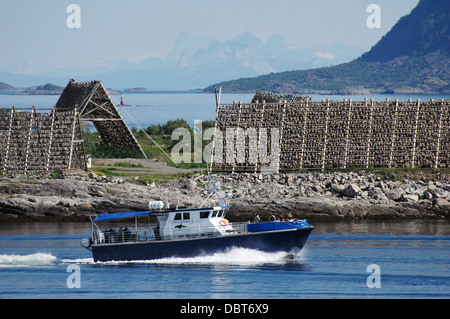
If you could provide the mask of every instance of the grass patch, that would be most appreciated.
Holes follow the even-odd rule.
[[[119,162],[113,165],[116,167],[133,168],[144,168],[144,166],[140,164],[134,164],[126,162]]]
[[[133,126],[132,131],[142,149],[148,158],[153,158],[165,163],[169,166],[187,169],[198,168],[200,169],[209,167],[206,162],[200,163],[194,163],[194,156],[193,152],[194,142],[194,131],[199,133],[209,128],[214,127],[216,121],[202,121],[202,127],[191,126],[183,119],[169,120],[166,124],[152,125],[145,129],[139,130]],[[114,147],[102,144],[100,137],[98,132],[91,132],[89,128],[84,128],[83,133],[86,153],[95,158],[143,158],[138,150],[119,147]],[[176,165],[170,158],[173,147],[182,142],[190,143],[189,152],[190,163],[183,162]],[[186,129],[189,134],[186,140],[181,136],[176,136],[177,139],[172,140],[172,132],[178,128]],[[138,164],[130,164],[125,162],[121,162],[114,165],[118,167],[144,168]],[[202,140],[202,151],[212,140]]]

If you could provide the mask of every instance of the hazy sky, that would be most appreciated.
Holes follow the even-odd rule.
[[[32,74],[33,68],[37,70],[44,65],[84,65],[118,57],[137,60],[153,56],[165,58],[170,52],[180,31],[187,31],[194,36],[208,36],[223,41],[227,40],[247,31],[264,41],[272,35],[280,35],[288,41],[298,46],[307,47],[317,44],[329,45],[339,41],[348,45],[357,45],[367,50],[389,31],[399,18],[410,12],[420,0],[236,0],[166,0],[162,1],[134,0],[121,1],[117,0],[0,0],[0,71],[26,71]],[[370,4],[378,4],[381,12],[381,28],[367,28],[366,21],[370,14],[365,11]],[[81,10],[79,29],[71,29],[67,27],[66,21],[70,14],[65,11],[70,4],[78,4]]]

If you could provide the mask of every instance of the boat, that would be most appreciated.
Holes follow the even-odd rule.
[[[174,257],[192,257],[223,252],[235,247],[252,249],[267,252],[275,252],[284,251],[291,256],[297,253],[302,249],[314,227],[304,220],[258,222],[230,222],[225,218],[230,206],[226,202],[229,196],[221,197],[218,191],[218,184],[214,185],[210,181],[211,193],[202,205],[197,208],[170,208],[167,201],[149,201],[149,211],[99,214],[92,220],[91,237],[81,239],[81,245],[91,251],[95,262],[153,260]],[[202,206],[212,194],[216,194],[220,205]],[[116,226],[121,223],[128,226],[122,227],[116,230],[101,223],[112,223]],[[151,216],[156,217],[156,223],[150,223]],[[145,226],[138,226],[138,219],[141,224],[143,219]],[[134,218],[134,226],[130,220]]]

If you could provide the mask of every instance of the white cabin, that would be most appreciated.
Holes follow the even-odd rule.
[[[169,240],[191,238],[198,238],[222,236],[235,231],[229,222],[225,218],[227,207],[215,206],[217,207],[209,207],[193,209],[180,209],[172,211],[163,211],[157,216],[158,224],[154,230],[156,238],[159,238],[163,240]]]

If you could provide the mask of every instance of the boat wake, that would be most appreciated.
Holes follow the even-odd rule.
[[[10,255],[0,254],[0,267],[20,267],[41,266],[55,265],[58,261],[58,258],[49,253],[33,253],[35,254],[23,255],[16,255],[12,254]]]
[[[174,257],[161,259],[153,261],[154,263],[165,264],[214,264],[237,265],[254,265],[272,263],[285,263],[286,261],[298,258],[298,256],[286,253],[287,252],[277,252],[273,253],[263,252],[256,250],[244,248],[232,248],[225,252],[199,256],[188,258],[178,258]]]
[[[93,258],[59,259],[49,253],[37,253],[26,255],[0,255],[0,268],[11,267],[27,267],[75,264],[96,265],[104,265],[153,264],[161,265],[165,264],[180,265],[239,265],[248,266],[268,264],[283,264],[287,262],[296,262],[304,260],[304,250],[297,254],[293,254],[282,252],[269,253],[251,249],[241,248],[231,248],[225,252],[186,258],[175,257],[152,260],[118,261],[98,262],[94,262]]]
[[[304,258],[304,251],[294,254],[283,252],[279,252],[269,253],[251,249],[243,248],[231,248],[224,253],[206,254],[194,257],[184,258],[178,257],[174,257],[151,260],[116,261],[98,262],[94,262],[92,258],[72,259],[62,259],[63,263],[69,264],[73,263],[80,264],[105,265],[106,266],[110,265],[145,264],[150,264],[162,265],[166,264],[177,265],[239,265],[248,266],[268,264],[284,264],[287,262],[301,262]]]

